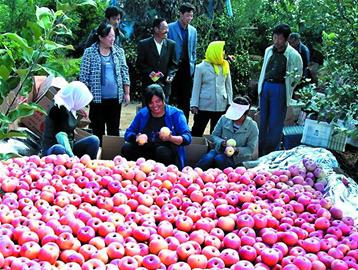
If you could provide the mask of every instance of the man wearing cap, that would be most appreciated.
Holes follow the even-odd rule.
[[[242,163],[243,161],[251,159],[258,142],[258,128],[256,122],[251,117],[247,116],[251,105],[251,100],[246,96],[237,96],[225,114],[219,120],[215,127],[211,137],[215,144],[215,148],[205,155],[197,162],[196,166],[206,170],[210,168],[218,168],[223,170],[228,167],[235,167]],[[230,145],[234,151],[227,151]]]
[[[280,24],[273,29],[273,44],[265,50],[264,60],[258,84],[258,91],[260,111],[259,150],[259,156],[265,155],[277,149],[280,143],[287,110],[287,106],[291,104],[292,100],[293,90],[300,80],[302,75],[302,69],[303,65],[301,57],[297,51],[288,44],[288,38],[291,31],[290,27],[285,24]]]

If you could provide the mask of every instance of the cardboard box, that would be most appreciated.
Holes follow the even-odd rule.
[[[194,166],[197,161],[205,154],[208,152],[208,142],[206,138],[204,137],[192,137],[192,143],[189,145],[185,146],[186,155],[187,159],[187,165],[192,166]]]
[[[43,82],[39,88],[37,93],[34,101],[41,106],[47,111],[52,103],[54,95],[58,92],[60,88],[67,84],[64,78],[59,77],[55,78],[52,76],[48,76]],[[21,119],[20,124],[26,127],[36,134],[36,135],[41,136],[44,131],[45,119],[46,115],[39,112],[35,112],[34,114],[28,117]]]
[[[345,148],[347,140],[347,136],[343,133],[335,130],[333,125],[326,122],[319,122],[315,120],[307,119],[306,118],[301,142],[308,145],[326,148],[333,150],[340,151],[345,151]]]
[[[21,124],[26,127],[39,136],[41,136],[44,131],[45,123],[45,119],[46,115],[42,113],[36,111],[33,115],[21,119],[20,124]],[[38,99],[36,103],[43,107],[46,110],[48,110],[53,100],[54,95],[57,93],[58,89],[51,87],[45,94]]]
[[[104,135],[102,138],[102,152],[100,158],[103,160],[112,160],[115,156],[120,155],[122,146],[124,145],[125,141],[123,136],[110,136]]]

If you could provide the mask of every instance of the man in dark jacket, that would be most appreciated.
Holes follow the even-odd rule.
[[[168,25],[164,18],[156,18],[153,23],[153,36],[139,41],[138,48],[137,62],[136,63],[138,69],[141,74],[142,88],[142,98],[144,95],[144,89],[149,85],[155,83],[160,84],[164,90],[166,102],[168,102],[171,91],[171,83],[177,71],[177,62],[175,48],[175,42],[167,38],[168,30]]]

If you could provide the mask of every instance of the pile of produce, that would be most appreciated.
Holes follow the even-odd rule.
[[[324,181],[319,180],[324,173],[312,160],[306,159],[299,165],[270,172],[244,168],[210,169],[206,171],[196,168],[186,167],[181,171],[174,165],[167,166],[150,160],[138,159],[135,163],[118,156],[111,161],[91,160],[88,156],[70,158],[65,155],[42,157],[35,156],[16,158],[0,163],[0,269],[24,269],[119,269],[124,270],[139,269],[222,269],[245,270],[256,269],[311,270],[328,269],[339,270],[358,269],[358,232],[352,218],[343,216],[342,211],[333,205],[330,200],[322,195]]]

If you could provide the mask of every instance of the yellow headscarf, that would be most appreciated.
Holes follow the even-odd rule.
[[[229,63],[224,58],[224,49],[225,41],[212,41],[208,46],[205,55],[205,59],[203,60],[213,65],[215,73],[219,74],[220,71],[218,66],[222,66],[223,74],[226,77],[228,75],[230,67],[229,68]]]

